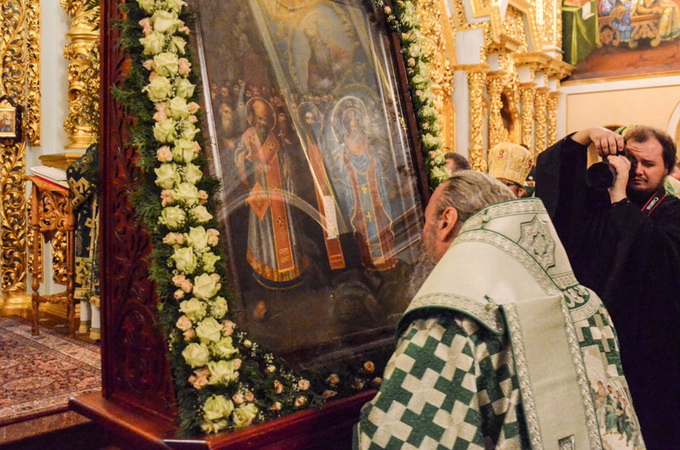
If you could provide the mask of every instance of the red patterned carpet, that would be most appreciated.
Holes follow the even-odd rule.
[[[101,368],[99,347],[42,327],[40,336],[31,336],[30,321],[13,317],[1,317],[0,322],[0,426],[19,421],[67,410],[68,399],[73,396],[99,390],[101,386]]]

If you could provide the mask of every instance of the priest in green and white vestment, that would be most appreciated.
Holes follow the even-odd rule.
[[[645,445],[621,365],[616,331],[604,306],[594,292],[578,283],[545,208],[539,199],[514,200],[506,187],[484,174],[466,171],[457,173],[435,191],[425,213],[420,270],[426,274],[432,270],[401,319],[397,334],[397,347],[386,368],[380,391],[362,410],[354,441],[357,448],[588,449],[642,449]]]

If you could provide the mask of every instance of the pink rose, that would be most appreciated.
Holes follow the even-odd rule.
[[[183,333],[185,340],[190,340],[196,337],[196,333],[194,329],[192,328]]]
[[[235,404],[239,404],[243,403],[244,399],[244,397],[241,393],[237,393],[232,396],[232,399]]]
[[[275,380],[274,383],[275,392],[280,395],[283,391],[283,385],[277,380]]]
[[[192,326],[192,322],[191,322],[186,315],[182,315],[178,320],[176,324],[176,325],[180,330],[185,331],[189,330]]]
[[[326,380],[329,385],[333,386],[337,385],[340,381],[339,377],[337,374],[333,373]]]
[[[333,397],[337,395],[337,392],[332,390],[326,390],[322,393],[322,397],[325,399],[328,399]]]
[[[142,27],[143,31],[144,34],[147,35],[151,34],[153,30],[149,17],[143,19],[138,22],[141,27]]]
[[[191,63],[185,58],[179,58],[178,62],[179,66],[178,72],[182,75],[187,75],[190,73],[191,69]]]
[[[301,379],[298,383],[298,388],[302,391],[308,390],[310,386],[310,382],[309,381],[305,379]]]
[[[176,239],[176,243],[180,245],[184,244],[186,240],[185,236],[182,234],[177,234]]]
[[[223,323],[223,335],[228,336],[232,335],[235,328],[235,323],[229,320],[225,320]]]
[[[295,403],[294,403],[296,407],[300,407],[304,405],[307,401],[306,397],[300,396],[296,398]]]
[[[372,361],[368,361],[364,363],[364,368],[367,372],[371,373],[374,372],[375,368],[375,366],[373,362]]]
[[[153,59],[149,59],[145,61],[144,60],[143,67],[150,71],[155,67],[155,63]]]
[[[380,386],[382,382],[382,378],[380,377],[375,377],[372,381],[372,382],[375,387],[379,387]]]
[[[181,289],[177,289],[174,294],[174,298],[177,300],[179,300],[183,298],[185,294]]]
[[[159,76],[156,72],[151,72],[149,76],[149,81],[152,82]]]
[[[200,109],[200,105],[195,102],[191,102],[187,105],[188,107],[188,111],[191,113],[189,114],[194,114]]]
[[[178,28],[178,31],[185,34],[189,35],[190,33],[190,29],[188,26],[184,25],[182,25],[182,26]]]
[[[172,203],[173,200],[172,191],[173,190],[165,189],[161,191],[161,196],[162,206],[166,206],[168,204]]]
[[[187,280],[186,280],[181,284],[181,288],[184,292],[188,293],[192,291],[193,286],[191,282]]]
[[[167,245],[172,245],[176,243],[176,237],[177,237],[176,233],[172,232],[169,232],[163,239],[163,243],[165,243]]]
[[[187,278],[183,275],[179,274],[174,276],[173,275],[172,281],[175,286],[181,286],[181,285],[186,279]]]
[[[270,408],[270,410],[276,411],[280,411],[282,407],[282,406],[280,402],[275,402]]]
[[[158,111],[152,117],[154,121],[159,122],[163,121],[167,119],[167,114],[166,116],[165,112]]]
[[[157,151],[157,159],[161,162],[168,162],[172,161],[173,158],[172,153],[169,147],[167,146],[161,146]]]
[[[255,401],[254,400],[254,396],[252,392],[247,392],[245,396],[246,401],[251,402]]]
[[[238,370],[241,366],[242,362],[242,360],[238,358],[237,358],[233,360],[233,366],[234,370]]]
[[[200,144],[199,146],[198,142],[194,142],[194,152],[196,153],[200,153],[201,149]]]
[[[190,123],[194,124],[198,122],[198,118],[195,115],[191,114],[193,115],[188,116],[186,120]]]

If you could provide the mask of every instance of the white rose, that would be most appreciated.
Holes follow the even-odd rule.
[[[188,140],[192,140],[194,139],[196,135],[200,130],[193,125],[193,124],[189,122],[185,122],[183,128],[181,132],[181,137]]]
[[[221,257],[211,252],[206,252],[201,256],[203,270],[208,273],[212,273],[215,272],[215,264]]]
[[[186,235],[188,244],[192,246],[196,251],[200,253],[208,247],[208,233],[202,225],[198,227],[191,227],[189,233]]]
[[[202,343],[191,343],[182,351],[182,355],[189,366],[193,368],[198,367],[204,366],[208,364],[209,358],[209,353],[207,345]]]
[[[206,400],[203,406],[204,419],[208,421],[217,421],[224,418],[228,418],[232,413],[233,409],[233,403],[225,397],[221,395],[213,395]]]
[[[184,173],[184,179],[188,182],[195,184],[202,179],[203,173],[200,168],[196,165],[191,163],[185,164]]]
[[[211,348],[212,352],[217,356],[223,358],[228,358],[237,353],[239,351],[233,346],[233,342],[231,337],[224,337],[213,344]]]
[[[158,141],[162,143],[171,143],[175,141],[177,137],[175,126],[175,121],[170,118],[165,119],[165,120],[155,123],[153,127],[153,132],[154,138]]]
[[[195,146],[193,141],[183,138],[182,138],[175,141],[174,146],[172,150],[173,159],[177,162],[182,163],[180,162],[188,163],[194,160],[196,156],[196,153],[194,149]]]
[[[180,272],[191,274],[195,271],[197,262],[196,257],[191,247],[185,247],[181,248],[175,249],[173,254],[170,258],[174,261],[177,268]]]
[[[195,207],[190,211],[190,215],[196,222],[201,223],[205,223],[211,220],[214,217],[207,210],[204,205],[200,205]]]
[[[170,44],[178,54],[184,55],[186,51],[185,50],[186,45],[187,43],[186,39],[183,38],[179,36],[173,36],[170,41]]]
[[[235,369],[233,360],[229,361],[222,360],[218,361],[211,361],[207,363],[208,370],[210,371],[210,380],[208,384],[214,385],[217,384],[222,384],[226,385],[238,379],[239,374]]]
[[[192,97],[195,89],[195,85],[185,78],[181,78],[175,81],[175,89],[176,95],[184,98],[188,99]],[[192,101],[190,105],[190,112],[195,108]]]
[[[200,301],[196,298],[192,298],[192,299],[180,302],[180,311],[188,317],[192,322],[196,322],[201,319],[205,316],[207,312],[205,303]]]
[[[168,108],[166,112],[173,118],[177,120],[186,118],[189,116],[188,105],[186,99],[179,97],[174,97],[169,103]]]
[[[159,75],[164,76],[169,76],[176,75],[178,71],[179,67],[179,62],[178,57],[176,54],[168,52],[164,52],[159,54],[155,55],[153,59],[156,66],[155,70]]]
[[[163,76],[158,76],[153,79],[147,86],[143,88],[143,92],[147,93],[147,95],[151,101],[156,102],[162,101],[167,99],[169,95],[172,88],[172,83],[167,77]]]
[[[180,207],[171,206],[163,209],[161,213],[160,222],[165,224],[169,229],[174,230],[178,229],[184,224],[186,220],[186,216],[185,212]]]
[[[210,307],[211,313],[215,318],[220,319],[228,312],[228,304],[225,298],[218,296],[210,303]]]
[[[138,0],[138,3],[141,8],[146,12],[150,14],[151,14],[155,11],[156,7],[156,1],[154,0]]]
[[[165,4],[165,8],[169,10],[177,13],[181,12],[182,7],[187,3],[183,0],[166,0]]]
[[[198,204],[200,196],[197,187],[191,183],[183,182],[178,185],[173,189],[172,194],[172,198],[176,201],[191,206]]]
[[[164,189],[172,189],[175,185],[181,181],[180,175],[175,164],[160,164],[162,165],[154,170],[156,177],[155,184]]]
[[[201,430],[206,433],[217,433],[222,430],[226,428],[228,424],[225,419],[217,421],[207,421],[203,422],[200,426]]]
[[[178,14],[171,11],[158,10],[154,12],[151,18],[151,22],[155,30],[159,32],[169,34],[173,34],[179,27],[182,23],[178,18]]]
[[[165,43],[165,35],[159,32],[155,31],[148,35],[138,41],[143,45],[144,49],[142,52],[143,55],[155,55],[160,53],[163,51],[163,47]]]
[[[242,428],[250,425],[258,414],[258,408],[254,404],[250,403],[243,405],[239,406],[236,410],[233,411],[233,420],[235,428]]]
[[[199,337],[200,341],[205,343],[216,342],[221,339],[221,335],[222,325],[213,318],[209,317],[200,322],[195,328],[197,336]]]
[[[207,274],[205,273],[198,276],[194,279],[194,284],[193,293],[198,299],[207,300],[213,298],[219,291],[221,287],[220,280],[220,276],[217,274]]]

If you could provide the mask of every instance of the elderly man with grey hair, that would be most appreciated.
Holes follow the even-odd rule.
[[[396,349],[386,368],[380,391],[362,410],[353,445],[358,448],[555,448],[622,449],[645,447],[620,364],[615,332],[608,313],[597,296],[575,279],[565,253],[540,199],[516,199],[504,185],[485,174],[462,170],[443,183],[434,192],[426,209],[420,263],[413,282],[418,290],[398,325]]]

